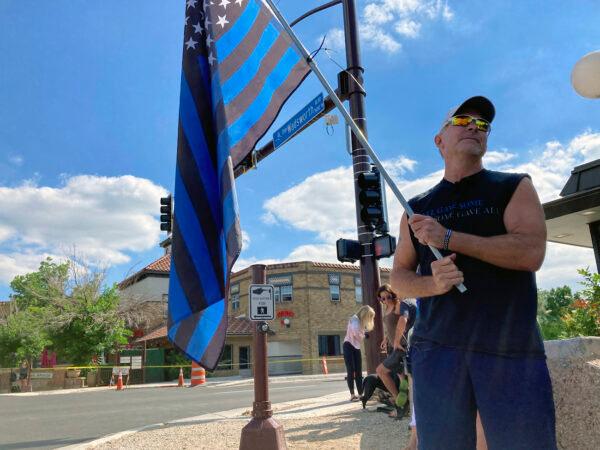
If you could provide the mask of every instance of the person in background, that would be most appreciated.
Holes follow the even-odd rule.
[[[415,319],[415,314],[411,312],[411,307],[408,303],[400,301],[389,284],[384,284],[378,289],[377,294],[379,300],[383,306],[383,321],[385,332],[384,339],[380,346],[382,350],[387,350],[388,357],[376,368],[377,374],[385,385],[393,400],[397,409],[390,414],[391,417],[398,417],[398,409],[406,406],[408,400],[407,396],[408,384],[404,370],[404,363],[407,345],[407,335]],[[396,373],[400,377],[400,382],[398,388],[394,382],[392,374]]]
[[[359,396],[363,394],[362,377],[361,344],[365,336],[365,332],[371,331],[374,326],[375,311],[369,306],[364,305],[348,320],[347,330],[343,345],[343,353],[347,374],[347,383],[351,396],[349,401],[358,401],[359,397],[355,394],[354,385],[355,383]]]

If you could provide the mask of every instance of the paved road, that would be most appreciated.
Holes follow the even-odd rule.
[[[231,386],[206,386],[189,389],[167,388],[127,389],[123,391],[108,390],[57,395],[23,396],[0,396],[0,450],[54,448],[83,442],[121,431],[151,424],[243,407],[251,408],[254,395],[252,384]],[[270,398],[272,403],[319,396],[337,392],[347,389],[345,381],[314,379],[290,382],[274,380],[270,385]]]

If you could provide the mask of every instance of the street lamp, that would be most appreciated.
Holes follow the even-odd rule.
[[[571,82],[576,92],[584,97],[593,99],[600,98],[600,50],[598,50],[587,54],[576,63],[571,74]]]

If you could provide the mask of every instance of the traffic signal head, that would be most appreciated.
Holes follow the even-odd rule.
[[[379,236],[373,239],[373,252],[376,259],[388,257],[394,254],[396,247],[396,238],[388,234],[384,234],[386,235]]]
[[[172,228],[172,197],[170,194],[169,196],[160,198],[160,206],[161,204],[160,211],[161,212],[160,219],[161,223],[159,228],[163,231],[171,232]]]
[[[359,201],[361,208],[361,219],[367,228],[380,234],[387,233],[389,230],[386,219],[387,215],[385,199],[385,191],[380,172],[374,166],[371,171],[362,173],[358,175],[359,195]]]

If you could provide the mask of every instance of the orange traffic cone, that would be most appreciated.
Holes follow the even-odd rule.
[[[324,375],[328,375],[328,370],[327,365],[326,358],[324,355],[321,362],[322,366],[322,370]]]
[[[181,367],[180,369],[178,381],[178,387],[184,387],[184,377],[183,372]]]
[[[123,371],[119,370],[118,377],[117,381],[116,390],[123,390],[123,385],[122,372]]]

